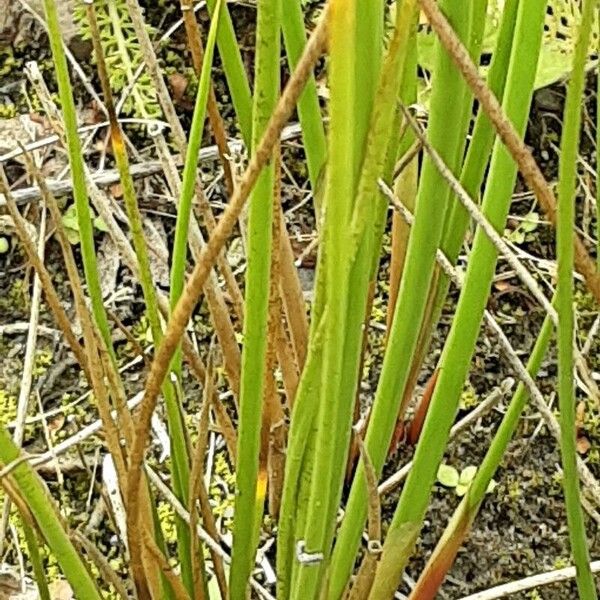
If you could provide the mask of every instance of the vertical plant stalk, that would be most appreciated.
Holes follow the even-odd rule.
[[[461,173],[461,182],[471,198],[478,198],[494,140],[494,129],[484,110],[479,109],[475,123],[473,132]],[[431,287],[427,301],[426,315],[421,330],[416,352],[412,362],[408,386],[406,384],[400,412],[402,413],[412,397],[430,339],[433,328],[438,321],[446,298],[450,282],[446,274],[437,265],[434,277],[435,284]],[[502,21],[487,80],[490,89],[496,97],[501,97],[504,90],[518,4],[518,0],[507,0],[503,10]],[[463,243],[469,222],[469,215],[461,203],[455,203],[451,208],[441,246],[451,262],[455,263]],[[472,48],[470,56],[474,56]]]
[[[189,483],[188,508],[190,517],[189,526],[191,536],[191,547],[194,582],[194,599],[199,600],[205,600],[209,596],[206,582],[204,554],[200,546],[200,552],[196,532],[198,521],[197,501],[201,493],[201,489],[205,487],[204,480],[205,471],[204,469],[205,453],[208,443],[208,436],[210,407],[214,390],[214,374],[211,351],[209,351],[209,363],[207,369],[207,374],[203,389],[202,402],[198,422],[198,433],[194,451]],[[222,588],[223,582],[220,577],[222,564],[215,563],[215,572],[217,576],[222,597],[226,598],[226,589]]]
[[[141,213],[140,213],[123,136],[117,116],[113,97],[109,81],[109,75],[100,38],[100,34],[93,3],[87,3],[87,12],[98,70],[110,124],[110,138],[123,190],[123,195],[139,269],[139,275],[154,343],[158,344],[162,338],[162,331],[155,289],[153,283],[148,250],[144,235]],[[174,489],[179,498],[184,498],[188,487],[189,471],[189,460],[186,443],[186,433],[175,390],[171,381],[164,381],[163,392],[167,408],[171,446],[173,450],[172,465]],[[177,519],[177,528],[183,579],[189,592],[193,591],[193,577],[191,565],[190,538],[188,527],[181,519]],[[138,542],[130,540],[130,546],[134,558]],[[138,515],[132,517],[137,520]]]
[[[564,112],[559,169],[558,198],[557,245],[558,279],[557,288],[558,336],[558,384],[561,436],[560,442],[563,471],[563,483],[571,549],[576,569],[577,586],[581,600],[595,600],[597,596],[596,587],[589,564],[589,556],[577,469],[574,372],[574,245],[576,178],[581,120],[581,105],[585,82],[585,66],[594,13],[597,4],[597,0],[584,0],[573,62],[573,70],[568,87]]]
[[[348,600],[361,600],[367,597],[371,589],[376,570],[377,562],[382,549],[381,540],[381,504],[377,484],[377,476],[368,456],[364,443],[359,433],[355,432],[361,458],[365,467],[365,474],[368,493],[368,524],[367,531],[368,535],[367,550],[362,560],[356,576],[347,596]]]
[[[240,50],[240,45],[237,41],[234,28],[227,4],[225,4],[217,33],[217,41],[219,53],[227,80],[232,101],[245,145],[250,149],[252,137],[252,114],[253,108],[251,91]],[[208,9],[212,19],[217,9],[217,3],[221,0],[207,0]]]
[[[342,403],[348,400],[341,395],[345,326],[348,297],[349,270],[347,234],[351,221],[353,199],[356,188],[356,143],[353,118],[355,109],[356,79],[355,65],[357,1],[330,0],[329,50],[330,118],[328,145],[328,164],[324,202],[323,238],[320,250],[323,257],[318,269],[323,269],[326,283],[323,296],[323,338],[321,382],[317,389],[318,404],[316,418],[315,448],[303,533],[296,543],[311,560],[298,558],[297,569],[290,597],[295,600],[316,598],[330,553],[331,535],[332,499],[337,496],[336,487],[338,476],[335,465],[338,436],[345,436],[341,419]]]
[[[211,360],[207,368],[203,396],[203,403],[200,413],[198,428],[198,436],[196,444],[196,471],[192,466],[192,474],[190,478],[190,531],[195,539],[197,535],[197,528],[193,525],[191,508],[196,511],[196,500],[199,500],[200,510],[204,528],[210,537],[215,540],[219,540],[219,534],[206,486],[204,482],[204,461],[208,432],[210,409],[221,404],[214,388],[214,368]],[[213,545],[209,545],[209,550],[213,564],[214,573],[223,600],[229,597],[224,563],[222,555],[218,553]],[[196,577],[196,569],[194,573]]]
[[[447,48],[470,88],[512,156],[529,188],[534,192],[537,199],[549,220],[556,226],[556,200],[553,192],[528,148],[505,113],[496,97],[489,93],[489,88],[479,74],[478,68],[470,58],[467,51],[453,32],[446,19],[433,0],[420,0],[422,8],[434,30],[443,44]],[[600,303],[600,273],[580,237],[576,235],[574,240],[575,252],[574,260],[577,271],[582,275],[589,290],[596,300]]]
[[[55,0],[44,0],[43,4],[47,22],[50,42],[62,111],[73,186],[73,195],[75,202],[84,272],[95,321],[113,362],[116,362],[107,316],[104,308],[93,236],[93,228],[86,188],[83,158],[77,124],[77,117],[62,40]]]
[[[389,281],[389,292],[386,325],[387,332],[391,330],[396,303],[406,257],[410,228],[395,210],[393,217],[391,239],[391,255]],[[394,183],[394,193],[405,200],[405,205],[413,213],[418,189],[418,154],[415,154],[406,167],[399,175]]]
[[[308,338],[309,326],[305,302],[297,271],[294,264],[294,256],[282,208],[278,207],[281,233],[280,248],[280,273],[281,277],[280,287],[283,305],[295,356],[295,360],[301,372],[305,363],[308,344]]]
[[[171,270],[170,293],[171,308],[173,309],[181,296],[185,281],[185,269],[187,253],[187,243],[191,212],[197,174],[198,157],[202,141],[208,96],[210,91],[212,61],[221,11],[222,1],[217,0],[208,37],[207,49],[201,71],[184,166],[180,199],[178,206],[176,227]],[[176,373],[180,373],[180,359],[174,358],[174,369]]]
[[[378,122],[373,108],[386,106],[377,96],[383,91],[387,91],[381,87],[381,75],[383,59],[384,19],[385,3],[378,1],[374,2],[361,2],[357,5],[360,11],[355,25],[356,49],[354,62],[355,76],[355,91],[354,98],[349,100],[354,102],[354,133],[357,146],[354,159],[355,177],[358,178],[370,149],[366,144],[367,140],[376,139],[380,136],[369,129]],[[401,49],[398,53],[388,52],[388,56],[396,60],[405,58]],[[384,112],[386,117],[393,120],[395,114],[393,110]],[[379,155],[384,161],[387,152],[382,148]],[[398,93],[397,87],[392,93]]]
[[[398,11],[393,35],[384,59],[381,59],[381,44],[367,36],[363,26],[357,24],[357,86],[361,86],[361,65],[369,61],[368,54],[373,54],[372,60],[378,67],[376,73],[368,76],[375,80],[373,102],[354,100],[358,123],[367,123],[366,127],[360,126],[357,133],[364,132],[365,139],[355,138],[356,149],[361,161],[358,175],[357,196],[353,209],[349,234],[349,259],[351,264],[348,289],[352,291],[348,303],[346,319],[341,396],[344,400],[340,405],[340,433],[337,437],[335,464],[335,472],[341,474],[348,460],[351,422],[356,410],[363,355],[367,345],[368,323],[376,287],[376,275],[388,209],[387,203],[382,200],[376,182],[380,177],[389,178],[399,150],[401,136],[400,119],[397,109],[397,95],[413,84],[417,71],[412,69],[414,57],[410,47],[416,35],[417,14],[415,2],[408,1]],[[337,477],[332,483],[334,487],[329,524],[331,537],[336,525],[335,515],[341,499],[342,485]],[[375,12],[370,15],[373,29],[380,30],[379,18],[383,19],[383,14]],[[361,111],[368,111],[366,115],[357,115]]]
[[[226,188],[229,195],[233,194],[234,184],[233,175],[228,155],[230,150],[227,141],[227,134],[223,120],[220,113],[213,84],[210,82],[207,103],[207,112],[217,147],[219,156],[224,173]],[[191,52],[193,65],[197,74],[200,78],[204,61],[204,52],[198,24],[191,0],[180,0],[180,4],[189,47]],[[219,7],[218,15],[221,9]]]
[[[35,531],[25,519],[21,519],[21,523],[29,554],[29,558],[31,562],[33,570],[35,582],[37,586],[39,595],[39,600],[52,600],[47,580],[46,573],[40,551],[40,544]]]
[[[264,444],[261,458],[261,437],[268,439],[265,433],[269,425],[262,420],[265,385],[271,261],[272,250],[273,196],[276,189],[276,161],[279,153],[275,151],[258,178],[249,202],[247,237],[247,255],[242,362],[238,432],[238,461],[236,471],[236,495],[234,512],[230,593],[233,598],[243,598],[246,594],[258,543],[258,534],[261,525],[267,484],[266,454]],[[280,46],[281,0],[258,0],[257,15],[253,119],[251,154],[255,153],[276,105],[280,90],[279,66]],[[259,470],[259,462],[262,457],[263,468]]]
[[[241,364],[241,354],[231,318],[230,312],[219,284],[216,272],[212,269],[204,289],[212,323],[222,350],[223,367],[237,407],[237,401],[239,394],[239,380]],[[168,185],[173,195],[179,197],[181,190],[181,182],[166,140],[162,134],[155,137],[155,141],[157,150],[164,165]],[[220,252],[216,262],[222,273],[230,292],[236,314],[241,316],[243,311],[239,289],[223,252]],[[189,243],[193,257],[196,261],[202,252],[205,241],[195,217],[191,215],[190,220]],[[214,229],[214,217],[211,211],[203,211],[204,221],[209,233]],[[207,203],[202,190],[197,181],[196,191],[198,202]]]
[[[225,124],[221,116],[213,84],[211,80],[207,101],[207,113],[223,169],[226,189],[230,197],[233,193],[235,185],[234,176],[229,156],[230,152]],[[200,78],[204,59],[204,51],[200,31],[191,0],[181,0],[180,4],[193,64],[196,73]],[[236,280],[224,254],[219,257],[218,265],[230,294],[235,313],[239,319],[243,320],[243,297]],[[201,215],[205,220],[209,232],[213,230],[216,223],[212,210],[197,183],[197,194],[199,202]],[[221,8],[218,15],[222,14]]]
[[[466,494],[455,511],[412,591],[409,600],[434,600],[445,577],[451,567],[462,544],[467,537],[484,499],[487,488],[501,462],[518,424],[521,415],[529,398],[528,391],[524,384],[520,383],[512,399],[488,450]],[[544,321],[527,364],[527,370],[532,378],[537,375],[549,345],[553,331],[553,322],[551,316],[547,315]]]
[[[160,104],[170,128],[173,141],[183,157],[187,153],[187,145],[185,132],[177,114],[164,80],[164,74],[156,55],[146,27],[142,11],[137,0],[124,0],[127,4],[135,31],[139,39],[145,63],[155,87]],[[211,275],[208,285],[214,289],[207,292],[207,301],[225,357],[230,356],[230,350],[224,347],[231,344],[234,334],[233,327],[227,311],[222,310],[216,301],[222,294],[221,290],[215,283],[215,276]],[[217,262],[229,287],[232,299],[237,310],[241,304],[238,300],[240,294],[229,266],[222,252],[218,258]],[[214,217],[203,192],[199,177],[196,181],[197,201],[210,233],[214,227]],[[196,257],[196,243],[202,241],[200,232],[194,218],[190,220],[192,225],[190,239],[193,253]],[[237,378],[240,370],[229,369],[230,364],[226,364],[227,374],[231,381],[231,385],[237,393]],[[156,137],[162,145],[167,146],[163,136],[161,132]],[[178,184],[176,195],[180,194]]]
[[[283,330],[283,315],[279,288],[280,280],[280,252],[283,220],[279,218],[281,209],[281,172],[278,167],[276,175],[275,190],[273,194],[272,245],[274,250],[271,255],[270,276],[270,287],[268,307],[268,321],[265,384],[261,441],[261,456],[266,456],[265,466],[268,478],[268,504],[270,516],[276,521],[278,520],[285,467],[285,451],[287,439],[287,428],[282,403],[279,396],[276,373],[278,355],[283,357],[281,371],[286,391],[291,387],[290,393],[294,395],[297,384],[297,374],[292,372],[293,382],[288,382],[289,374],[284,367],[286,350],[291,351],[290,342]],[[280,148],[274,152],[274,160],[277,165],[280,160]],[[290,367],[295,370],[295,366]]]
[[[305,458],[311,451],[311,432],[317,407],[317,388],[320,382],[321,354],[323,339],[323,321],[317,322],[313,316],[310,348],[298,387],[297,397],[293,406],[286,453],[286,463],[277,542],[277,596],[281,598],[289,598],[292,583],[295,557],[296,527],[299,531],[302,526],[300,514],[305,507],[300,498],[302,493],[301,478],[307,476],[307,469],[304,463]]]
[[[309,177],[313,191],[315,190],[319,176],[326,162],[326,140],[315,80],[312,75],[307,82],[306,86],[298,101],[298,114],[302,129],[303,140]],[[288,0],[286,4],[286,9],[282,16],[282,29],[284,42],[290,70],[295,68],[306,44],[306,35],[302,5],[302,0]],[[318,195],[314,194],[314,198],[316,213],[319,214]]]

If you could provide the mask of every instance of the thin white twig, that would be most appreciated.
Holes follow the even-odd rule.
[[[508,598],[520,592],[541,586],[564,581],[574,578],[576,575],[575,567],[568,567],[539,574],[501,585],[463,597],[461,600],[496,600],[502,598]],[[589,563],[592,573],[600,572],[600,560]]]
[[[152,176],[163,172],[164,167],[161,161],[156,160],[131,165],[131,174],[134,179]],[[97,187],[107,187],[119,181],[120,177],[117,169],[109,169],[91,174],[90,179]],[[12,195],[17,205],[41,199],[41,194],[38,187],[34,186],[13,191]],[[51,192],[56,196],[68,195],[72,190],[72,182],[70,178],[63,180],[48,180],[47,184]],[[288,141],[297,137],[301,132],[300,124],[296,123],[284,128],[281,135],[281,142]],[[214,145],[200,149],[199,162],[218,159],[218,147]],[[232,153],[241,151],[243,147],[243,142],[237,139],[228,141]],[[21,153],[19,149],[0,157],[0,162],[11,157],[17,156]],[[46,141],[51,144],[58,141],[58,136],[54,135],[40,141]],[[0,207],[5,205],[4,197],[0,194]],[[96,129],[103,124],[91,126]],[[127,122],[128,118],[120,121]],[[177,166],[182,166],[180,161]]]

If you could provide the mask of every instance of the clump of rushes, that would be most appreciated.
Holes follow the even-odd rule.
[[[393,599],[421,529],[440,462],[446,450],[483,319],[494,329],[520,382],[486,454],[412,592],[411,600],[433,600],[468,534],[529,398],[552,418],[534,381],[557,323],[559,359],[560,436],[568,526],[580,598],[595,600],[579,494],[578,470],[591,477],[575,459],[573,271],[579,270],[591,295],[600,299],[600,276],[582,240],[575,236],[574,192],[584,74],[596,0],[585,0],[565,109],[558,202],[523,141],[541,50],[547,0],[506,0],[486,84],[478,72],[489,4],[486,0],[398,0],[391,12],[386,1],[328,0],[312,32],[305,29],[302,0],[257,0],[254,73],[246,73],[233,18],[225,0],[207,0],[210,25],[204,43],[189,0],[179,2],[200,83],[187,140],[171,103],[136,0],[125,0],[177,146],[185,153],[171,261],[169,301],[155,289],[125,138],[112,96],[119,88],[107,65],[107,45],[92,2],[87,1],[87,27],[92,38],[133,247],[128,261],[139,280],[155,347],[137,414],[129,412],[114,358],[112,334],[102,300],[74,101],[61,42],[54,0],[44,0],[71,166],[82,258],[91,310],[87,310],[71,248],[58,227],[84,340],[77,340],[50,278],[29,239],[20,232],[59,326],[90,382],[101,417],[105,443],[113,459],[125,509],[132,588],[139,599],[247,598],[253,592],[286,600]],[[223,250],[237,226],[249,201],[243,311],[236,302],[242,365],[225,371],[238,403],[235,418],[226,413],[216,383],[219,355],[212,346],[205,367],[184,335],[214,266],[227,272]],[[0,482],[23,517],[42,595],[47,597],[34,535],[42,536],[79,598],[101,598],[77,547],[40,482],[2,426],[0,430]],[[297,110],[319,237],[314,301],[305,313],[281,207],[281,133]],[[205,200],[197,170],[208,107],[222,162],[228,161],[228,144],[212,90],[212,62],[218,52],[240,134],[248,149],[249,163],[237,181],[225,163],[229,198],[217,222],[210,214],[207,243],[195,243],[194,198]],[[496,232],[504,231],[519,168],[552,223],[558,222],[558,288],[553,307]],[[461,291],[443,351],[406,435],[416,452],[390,523],[385,523],[376,486],[413,395],[452,281]],[[548,313],[525,368],[486,308],[499,254],[503,254]],[[231,556],[220,544],[216,508],[211,508],[204,469],[212,413],[220,426],[232,471],[233,507]],[[398,211],[394,216],[390,281],[378,282],[391,291],[383,356],[374,357],[368,342],[373,306],[380,312],[381,298],[374,299],[389,214],[388,196]],[[418,85],[418,28],[425,15],[435,41],[426,135],[412,116]],[[171,446],[169,486],[144,466],[153,415],[161,396],[165,401]],[[269,591],[253,577],[261,533],[275,536],[277,585]],[[186,415],[183,349],[203,390],[196,435],[191,433]],[[382,363],[368,418],[358,424],[363,367],[377,359]],[[157,507],[168,500],[175,513],[176,540],[166,541]],[[323,112],[313,71],[324,51],[327,97]],[[476,224],[464,275],[455,267],[471,220]],[[165,134],[157,147],[171,184],[177,179]],[[33,163],[27,162],[57,220],[58,209]],[[123,591],[113,571],[90,553],[107,583]],[[2,178],[9,211],[24,232],[22,219]],[[286,53],[291,77],[281,87],[281,54]],[[226,358],[227,344],[215,320],[216,338]],[[267,496],[276,528],[264,520]],[[110,235],[126,237],[114,222]],[[188,241],[196,262],[188,266]],[[225,287],[238,290],[232,274]],[[126,18],[113,7],[114,19]]]

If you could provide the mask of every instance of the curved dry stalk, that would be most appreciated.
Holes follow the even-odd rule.
[[[148,530],[142,529],[144,557],[144,568],[152,568],[157,566],[170,585],[176,600],[191,600],[190,597],[181,580],[158,547],[152,536]],[[152,564],[147,564],[149,562]]]
[[[72,532],[71,537],[75,544],[82,548],[86,552],[97,568],[99,572],[104,579],[106,583],[112,586],[119,597],[123,600],[128,600],[129,595],[123,583],[109,563],[107,559],[101,552],[94,543],[91,542],[84,534],[76,530]]]
[[[267,126],[264,134],[231,200],[201,254],[168,323],[163,340],[158,349],[147,380],[129,463],[130,474],[127,493],[130,522],[129,527],[138,528],[138,510],[141,467],[147,443],[151,418],[155,408],[162,382],[168,371],[171,359],[177,348],[215,260],[236,225],[243,207],[264,166],[268,161],[285,123],[290,117],[305,83],[325,46],[327,14],[325,10],[307,45],[304,54],[288,83]],[[131,539],[140,539],[135,534]]]
[[[519,168],[528,186],[533,192],[552,224],[556,227],[556,199],[552,190],[536,162],[531,152],[516,131],[513,125],[506,116],[500,104],[483,79],[464,46],[457,36],[434,0],[419,0],[422,9],[435,32],[460,71],[508,150]],[[595,262],[590,256],[580,237],[575,236],[575,267],[583,277],[588,288],[596,300],[600,303],[600,275]]]

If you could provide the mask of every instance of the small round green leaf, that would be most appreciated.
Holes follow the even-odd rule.
[[[472,465],[465,467],[462,471],[459,480],[460,484],[466,485],[470,484],[474,477],[477,471],[477,466]]]
[[[455,488],[459,483],[459,474],[457,470],[453,467],[449,465],[444,464],[440,464],[438,469],[437,478],[438,482],[447,487]]]
[[[486,490],[486,494],[492,493],[498,485],[496,481],[492,479],[489,483]]]

